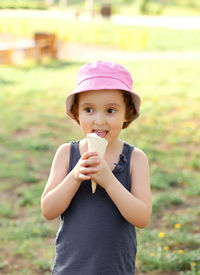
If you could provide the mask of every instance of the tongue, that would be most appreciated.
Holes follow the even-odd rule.
[[[107,132],[107,131],[100,132],[98,131],[94,131],[94,133],[96,133],[99,137],[104,138],[106,136]]]

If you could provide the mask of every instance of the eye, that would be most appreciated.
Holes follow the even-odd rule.
[[[106,111],[109,113],[115,113],[116,111],[114,108],[110,108]]]
[[[88,113],[92,113],[93,112],[93,108],[90,107],[86,107],[84,110]]]

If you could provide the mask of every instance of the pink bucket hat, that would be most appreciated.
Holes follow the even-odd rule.
[[[126,91],[130,93],[136,110],[136,114],[134,120],[139,116],[140,112],[140,108],[141,100],[139,95],[132,91],[132,87],[133,83],[131,76],[128,70],[119,64],[114,62],[106,61],[99,60],[83,65],[80,69],[77,75],[77,81],[75,90],[68,95],[66,101],[66,112],[72,119],[76,119],[75,118],[71,111],[72,106],[75,98],[75,94],[91,90],[100,90],[104,89],[109,90],[114,90],[114,89]]]

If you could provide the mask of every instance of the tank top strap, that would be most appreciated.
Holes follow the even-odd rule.
[[[132,150],[134,149],[134,146],[127,144],[129,143],[124,142],[123,150],[119,157],[119,159],[118,163],[113,163],[115,164],[115,168],[113,172],[119,173],[124,171],[126,167],[127,168],[130,168],[130,163]]]
[[[131,165],[130,167],[131,163],[131,159],[132,151],[134,150],[134,146],[131,145],[125,142],[124,145],[124,151],[125,151],[124,153],[127,159],[126,172],[126,181],[128,184],[129,182],[128,187],[129,192],[131,188]]]
[[[73,169],[75,165],[78,161],[80,157],[79,148],[79,141],[74,141],[76,142],[70,142],[70,155],[69,162],[68,173]]]
[[[130,191],[131,187],[131,171],[130,167],[131,159],[131,155],[134,148],[135,147],[125,142],[124,143],[123,150],[119,157],[119,159],[118,163],[115,163],[115,167],[113,171],[114,174],[119,181]]]
[[[130,163],[131,155],[131,154],[134,148],[134,146],[129,144],[125,142],[124,143],[124,147],[123,152],[127,157],[127,158]]]

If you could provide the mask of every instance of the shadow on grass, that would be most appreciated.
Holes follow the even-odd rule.
[[[0,85],[12,85],[16,83],[16,81],[4,79],[0,78]]]
[[[66,68],[70,66],[79,66],[79,67],[83,65],[85,63],[83,62],[71,62],[56,60],[49,60],[47,61],[35,62],[31,64],[25,64],[20,66],[14,67],[17,69],[21,71],[24,71],[41,68],[48,69],[53,69],[58,70]]]
[[[62,61],[54,60],[50,62],[50,63],[42,65],[42,67],[49,69],[59,69],[69,66],[74,66],[72,65],[80,66],[85,63],[81,62],[70,62]]]

